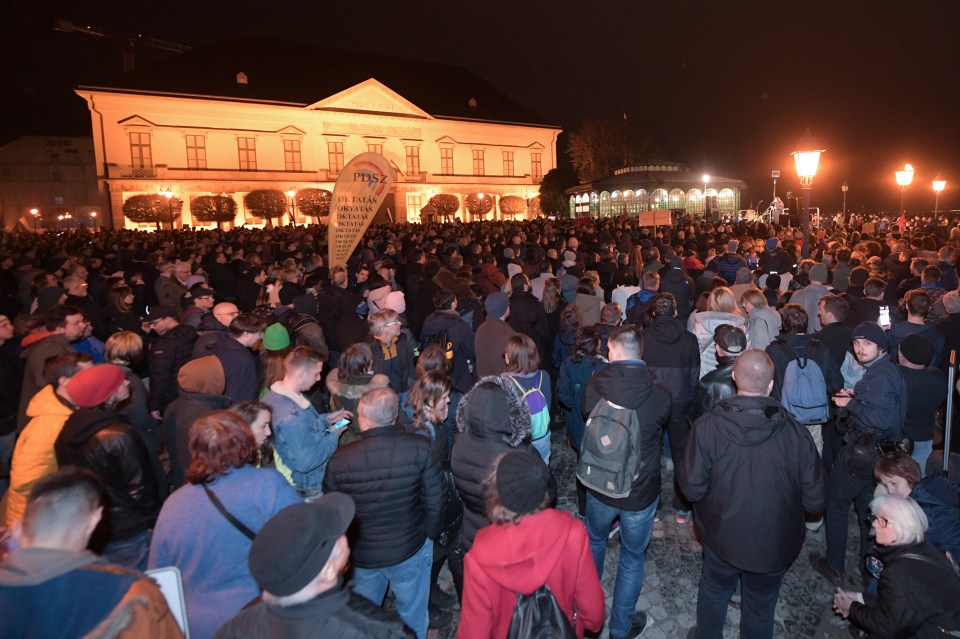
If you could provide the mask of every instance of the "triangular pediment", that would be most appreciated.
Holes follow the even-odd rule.
[[[125,126],[141,126],[154,127],[156,124],[139,115],[135,114],[119,120],[118,123]]]
[[[308,106],[307,109],[349,112],[363,112],[404,117],[411,117],[427,119],[433,119],[430,115],[403,97],[375,79],[371,78],[363,82]]]

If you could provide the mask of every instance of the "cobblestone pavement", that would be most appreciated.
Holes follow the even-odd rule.
[[[654,536],[646,555],[644,585],[636,609],[646,611],[653,620],[643,639],[684,639],[689,629],[695,625],[697,591],[701,569],[701,546],[696,537],[692,522],[680,525],[674,523],[674,513],[671,506],[674,491],[672,470],[663,468],[660,507],[661,522],[655,525]],[[785,639],[806,637],[827,638],[848,638],[846,623],[830,611],[834,588],[810,567],[806,556],[812,552],[826,552],[823,528],[818,533],[809,533],[800,555],[785,575],[777,608],[774,638]],[[555,432],[550,466],[558,482],[558,509],[575,511],[575,456],[564,444],[564,434]],[[607,597],[608,611],[619,558],[619,540],[615,538],[608,543],[604,574],[601,580]],[[851,514],[847,575],[859,575],[855,559],[859,542],[858,528]],[[725,639],[739,637],[739,610],[730,606],[723,635]],[[459,610],[455,609],[454,621],[449,628],[430,631],[430,639],[447,639],[455,636]],[[449,574],[444,567],[441,577],[441,586],[452,593]],[[859,589],[848,576],[848,589]],[[599,639],[608,639],[605,627]]]

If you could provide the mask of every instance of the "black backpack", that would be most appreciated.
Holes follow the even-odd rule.
[[[507,639],[576,639],[577,635],[574,628],[576,617],[576,611],[574,611],[574,624],[567,618],[548,586],[544,584],[531,594],[517,594],[517,600],[507,635]]]
[[[452,365],[453,355],[453,345],[451,341],[449,341],[446,330],[441,330],[436,333],[424,339],[421,349],[421,352],[431,345],[435,344],[440,346],[444,352],[447,360],[450,360],[450,364]]]

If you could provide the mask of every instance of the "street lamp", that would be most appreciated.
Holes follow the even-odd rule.
[[[64,219],[64,215],[60,214],[62,215],[58,215],[58,229],[59,231],[62,227],[62,223]]]
[[[846,221],[847,201],[847,194],[849,187],[845,180],[841,185],[841,189],[843,194],[843,210],[842,219]]]
[[[72,216],[69,212],[64,214],[64,217],[67,222],[67,226],[68,230],[73,228],[72,227]]]
[[[96,220],[97,216],[97,212],[93,210],[90,214],[90,218],[92,219],[94,229],[95,231],[97,227]]]
[[[33,221],[35,233],[39,232],[38,230],[39,209],[35,208],[30,209],[30,213],[33,217]]]
[[[167,212],[167,217],[171,217],[171,226],[173,229],[172,212],[172,199],[174,195],[172,191],[168,188],[158,190],[158,195],[166,198]],[[160,221],[157,221],[155,230],[160,231],[162,227]]]
[[[905,213],[904,204],[904,199],[906,190],[912,182],[914,174],[914,170],[911,164],[908,163],[904,165],[904,169],[895,172],[895,176],[896,182],[901,189],[900,208],[900,212],[901,214]]]
[[[704,193],[703,191],[704,199],[704,216],[707,212],[707,191],[708,185],[711,179],[709,174],[705,174],[701,177],[704,184]]]
[[[295,208],[296,204],[295,199],[296,191],[293,189],[291,189],[286,192],[290,199],[290,218],[292,226],[296,226],[295,212]]]
[[[944,190],[946,185],[946,181],[938,178],[931,183],[936,195],[935,198],[934,225],[936,225],[937,221],[938,210],[940,193]]]
[[[802,252],[803,259],[809,257],[810,249],[810,195],[813,179],[817,172],[820,156],[824,150],[819,147],[809,128],[807,128],[804,136],[798,144],[797,150],[792,153],[794,157],[796,169],[801,186],[803,198],[803,212],[802,223],[803,227]]]

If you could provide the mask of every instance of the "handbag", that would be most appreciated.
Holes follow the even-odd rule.
[[[874,434],[858,431],[844,447],[841,454],[841,463],[844,471],[859,479],[871,479],[874,466],[877,456],[876,440]]]
[[[445,548],[449,546],[451,542],[457,539],[457,534],[461,527],[463,516],[463,504],[454,482],[452,473],[448,471],[444,471],[443,475],[447,490],[446,509],[446,515],[443,528],[436,540],[437,544]]]
[[[205,483],[203,487],[206,494],[214,506],[227,521],[233,525],[238,531],[252,541],[253,541],[257,535],[241,522],[224,507],[222,503]]]

